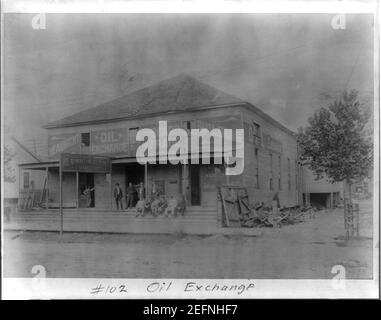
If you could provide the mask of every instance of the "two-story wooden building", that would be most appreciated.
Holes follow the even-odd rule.
[[[183,74],[131,93],[109,102],[48,124],[44,127],[48,130],[49,159],[45,162],[22,164],[20,169],[31,169],[44,170],[46,175],[47,207],[57,207],[59,200],[59,157],[61,153],[101,155],[110,157],[112,162],[112,174],[96,173],[76,173],[64,172],[63,177],[63,207],[80,208],[87,206],[81,196],[85,187],[90,186],[94,188],[91,208],[106,210],[115,210],[112,191],[115,183],[119,183],[125,193],[128,183],[138,184],[142,181],[146,186],[146,194],[151,195],[153,185],[162,194],[168,197],[184,194],[188,207],[216,209],[217,187],[222,184],[229,183],[247,187],[251,202],[269,202],[277,192],[282,205],[291,206],[301,203],[301,172],[297,162],[298,149],[295,134],[280,123],[250,103],[230,95],[191,77]],[[135,140],[138,129],[151,128],[156,132],[159,120],[167,120],[169,130],[173,128],[182,128],[188,131],[195,128],[244,129],[245,134],[244,155],[244,172],[236,176],[225,176],[225,164],[214,164],[212,148],[210,164],[157,164],[140,165],[136,159],[136,147],[142,143]]]

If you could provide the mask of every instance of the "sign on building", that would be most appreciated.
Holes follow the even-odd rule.
[[[50,135],[48,141],[49,158],[50,157],[58,157],[60,153],[65,152],[69,152],[78,153],[80,152],[81,136],[79,133],[65,133],[61,134],[58,134]]]
[[[77,172],[98,173],[111,173],[111,160],[109,157],[77,154],[61,153],[61,168],[62,172]]]
[[[91,132],[91,154],[107,154],[126,153],[128,150],[127,132],[127,128],[115,128],[111,129],[101,130]]]

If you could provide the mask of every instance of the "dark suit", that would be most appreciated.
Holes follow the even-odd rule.
[[[123,207],[122,201],[123,195],[123,193],[121,188],[119,187],[115,187],[114,190],[114,197],[116,205],[116,209],[119,210],[119,206],[122,211]]]

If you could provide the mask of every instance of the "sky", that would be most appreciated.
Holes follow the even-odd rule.
[[[4,123],[16,137],[23,141],[45,139],[46,133],[42,126],[50,122],[111,100],[161,80],[185,73],[255,105],[292,130],[307,124],[307,119],[318,108],[327,104],[327,97],[336,97],[345,89],[357,89],[362,97],[373,102],[373,15],[346,14],[345,29],[334,30],[331,25],[333,14],[91,14],[46,14],[46,29],[34,30],[31,25],[33,14],[11,14],[7,13],[4,20]]]

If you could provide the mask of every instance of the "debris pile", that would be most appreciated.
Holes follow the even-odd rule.
[[[302,222],[315,217],[315,209],[311,207],[303,207],[305,208],[293,207],[287,208],[285,207],[275,211],[272,207],[266,206],[263,204],[258,205],[253,206],[248,214],[242,216],[242,220],[241,226],[250,228],[253,227],[281,227],[285,225],[291,225]]]
[[[250,204],[246,188],[240,186],[224,185],[219,188],[218,197],[218,209],[221,213],[222,223],[224,227],[244,227],[248,228],[259,227],[281,227],[285,225],[292,225],[315,217],[315,209],[311,207],[306,207],[300,208],[299,206],[291,207],[284,207],[280,208],[280,202],[276,193],[273,200],[268,206],[263,203]]]

